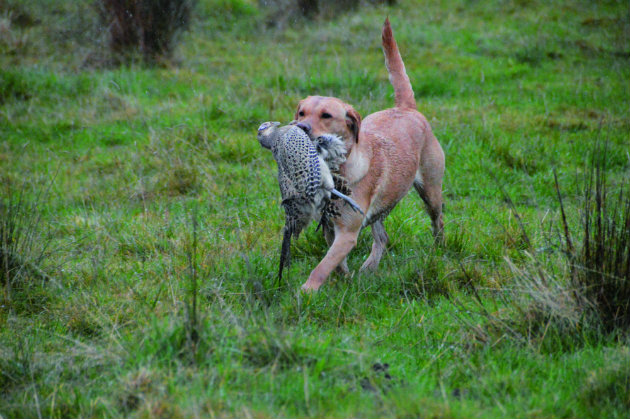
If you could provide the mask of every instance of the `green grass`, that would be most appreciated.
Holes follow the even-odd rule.
[[[332,21],[300,22],[283,29],[267,28],[257,2],[203,0],[191,31],[183,36],[173,64],[155,69],[136,64],[116,69],[99,66],[105,39],[92,8],[60,0],[0,1],[0,76],[0,192],[21,191],[35,204],[46,258],[38,265],[51,278],[23,275],[0,305],[0,416],[8,417],[626,417],[630,404],[630,342],[627,334],[605,335],[585,331],[570,338],[540,333],[525,341],[493,328],[492,315],[518,323],[507,290],[515,289],[515,275],[505,258],[518,265],[528,263],[522,231],[502,189],[510,196],[540,257],[563,272],[552,239],[561,222],[552,171],[556,168],[570,225],[579,226],[582,195],[578,189],[589,172],[589,157],[597,140],[608,142],[606,174],[613,189],[630,176],[630,19],[626,2],[551,1],[423,2],[400,0],[395,7],[366,6]],[[325,241],[312,225],[292,247],[293,262],[280,288],[275,285],[283,219],[272,156],[258,145],[254,133],[261,121],[291,120],[298,100],[309,94],[335,95],[349,102],[364,116],[394,104],[380,48],[380,27],[389,14],[422,113],[426,115],[446,153],[445,200],[446,246],[433,247],[429,219],[418,196],[411,192],[384,222],[391,241],[377,274],[357,273],[371,246],[370,231],[364,231],[349,258],[351,277],[333,275],[317,295],[302,295],[297,290],[326,251]],[[191,262],[198,271],[198,340],[190,339]],[[197,246],[193,257],[191,214],[197,212]],[[375,370],[376,363],[389,363],[387,371]],[[491,316],[484,315],[475,291]]]

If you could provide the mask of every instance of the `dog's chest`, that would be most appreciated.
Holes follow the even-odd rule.
[[[346,161],[342,166],[342,173],[351,187],[361,181],[365,177],[368,172],[369,166],[369,160],[361,150],[356,149],[351,151]]]

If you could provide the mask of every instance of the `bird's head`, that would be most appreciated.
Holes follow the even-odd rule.
[[[264,122],[259,126],[258,131],[257,137],[259,142],[264,148],[271,149],[273,142],[273,138],[274,140],[273,134],[278,126],[280,125],[280,122]]]

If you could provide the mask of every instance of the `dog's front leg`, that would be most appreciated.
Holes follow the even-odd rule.
[[[356,246],[357,240],[360,230],[360,224],[356,229],[336,231],[334,240],[325,257],[311,273],[307,281],[302,286],[302,290],[307,291],[317,291],[331,273],[346,257],[352,249]]]
[[[334,228],[330,225],[326,225],[323,229],[325,239],[327,243],[329,248],[331,247],[334,242],[335,236]],[[347,263],[347,258],[344,258],[342,262],[336,267],[336,272],[340,274],[345,275],[349,274],[349,271]]]

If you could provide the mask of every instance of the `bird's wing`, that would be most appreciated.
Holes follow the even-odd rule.
[[[283,201],[289,199],[296,198],[300,196],[300,192],[297,187],[296,183],[290,175],[286,172],[280,164],[278,170],[278,180],[281,194]]]

